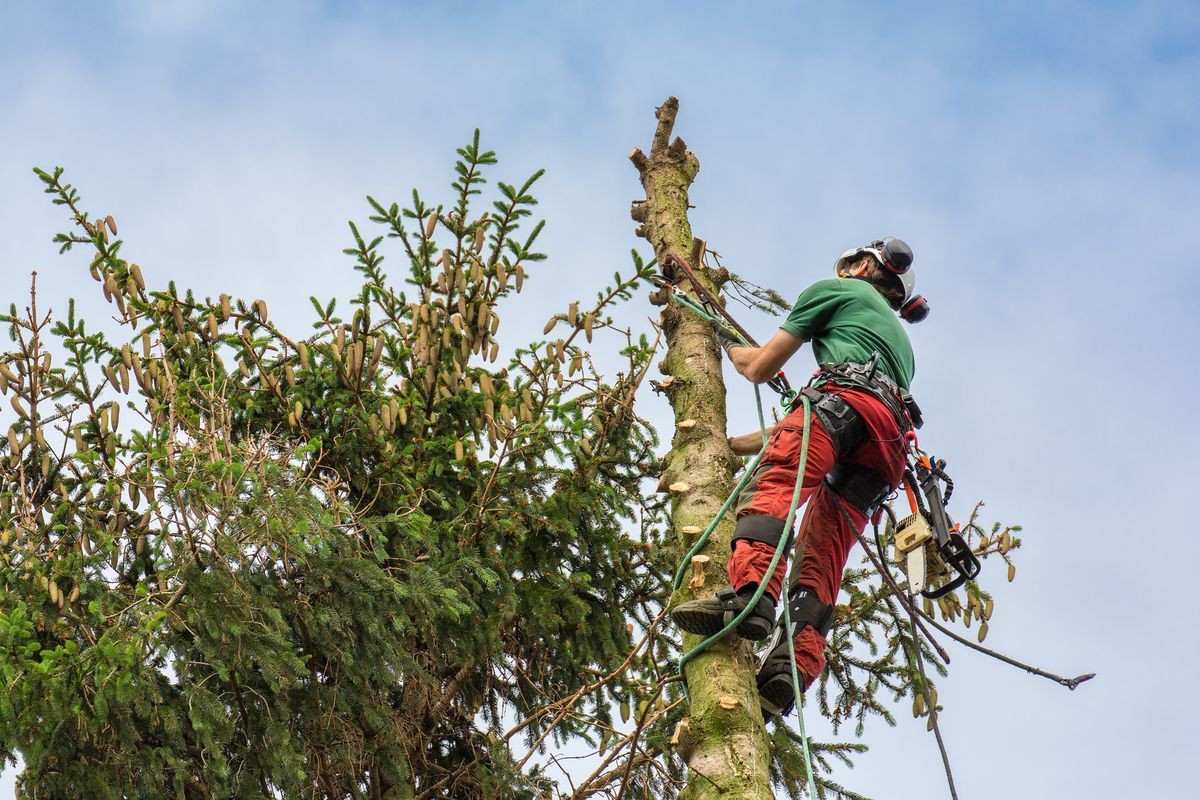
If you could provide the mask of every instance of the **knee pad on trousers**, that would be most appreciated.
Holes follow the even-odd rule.
[[[774,548],[778,548],[784,536],[785,519],[763,514],[748,514],[737,519],[731,547],[735,547],[738,539],[762,542],[767,544]],[[785,547],[789,545],[791,538],[789,534]]]

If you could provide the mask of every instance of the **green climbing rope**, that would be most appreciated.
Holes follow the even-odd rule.
[[[755,399],[762,437],[762,447],[746,466],[741,477],[720,509],[680,563],[673,582],[673,591],[678,590],[682,585],[687,566],[695,555],[704,548],[718,524],[722,520],[753,475],[766,452],[768,439],[759,388],[755,384]],[[794,700],[806,772],[808,793],[811,798],[817,797],[808,738],[806,733],[802,708],[803,692],[795,659],[794,646],[788,647],[790,669],[793,682]],[[801,395],[804,421],[796,482],[784,526],[785,531],[791,530],[801,497],[810,441],[811,415],[809,397]],[[760,582],[745,608],[719,632],[705,639],[682,655],[677,665],[682,676],[687,663],[737,627],[757,606],[765,590],[767,581]],[[685,294],[676,290],[670,295],[674,301],[711,323],[724,325],[723,321],[713,315]],[[786,640],[790,645],[794,639],[786,585],[783,592],[783,614]],[[786,549],[778,546],[764,575],[773,575]],[[686,679],[683,691],[688,694]]]

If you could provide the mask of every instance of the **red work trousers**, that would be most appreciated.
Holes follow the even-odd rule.
[[[834,494],[823,479],[839,461],[833,441],[812,412],[809,447],[799,503],[807,502],[795,544],[800,560],[792,582],[812,588],[821,602],[833,606],[841,585],[841,577],[850,551],[867,522],[865,513]],[[755,515],[777,518],[779,527],[787,516],[797,480],[804,422],[803,406],[799,405],[777,425],[768,442],[766,452],[738,502],[738,519]],[[894,489],[901,484],[904,465],[904,438],[893,415],[880,400],[864,390],[826,385],[820,391],[840,394],[862,418],[866,431],[862,441],[839,460],[844,463],[859,465],[875,470]],[[776,548],[760,541],[735,538],[727,569],[730,582],[736,591],[763,581]],[[793,643],[797,666],[806,689],[825,667],[825,638],[811,626],[805,626],[796,636]],[[782,560],[767,581],[767,593],[778,603],[787,569]]]

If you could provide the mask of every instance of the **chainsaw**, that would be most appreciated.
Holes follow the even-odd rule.
[[[933,461],[925,454],[914,450],[914,458],[905,473],[905,488],[912,514],[897,522],[895,534],[895,561],[903,566],[911,592],[935,599],[951,592],[979,574],[981,567],[980,562],[961,535],[960,526],[952,521],[945,508],[954,485],[945,472],[945,461]]]

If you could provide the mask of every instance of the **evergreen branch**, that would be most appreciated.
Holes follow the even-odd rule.
[[[926,699],[930,717],[930,723],[933,729],[943,763],[952,800],[958,799],[951,767],[938,720],[939,716],[936,704],[931,696]],[[925,672],[924,663],[919,647],[915,647],[913,653],[921,678],[924,691],[928,691],[930,685]],[[918,637],[917,621],[911,603],[909,609],[910,621],[912,625],[912,634],[915,641]]]
[[[871,553],[864,537],[860,534],[858,540],[876,568],[892,588],[894,596],[900,599],[916,625],[930,642],[936,644],[930,635],[916,618],[918,616],[946,635],[969,648],[1026,671],[1032,674],[1044,677],[1073,690],[1080,684],[1094,678],[1096,673],[1088,673],[1072,678],[1067,678],[1024,663],[965,638],[941,624],[911,603],[896,583],[889,569]],[[944,660],[949,663],[948,655],[943,655]],[[939,654],[946,652],[938,647]]]
[[[619,666],[596,681],[582,687],[570,695],[542,707],[538,711],[522,720],[501,737],[501,741],[508,741],[512,736],[548,714],[557,707],[556,717],[516,766],[519,770],[525,764],[552,729],[562,721],[579,700],[611,682],[626,672],[640,651],[652,638],[657,628],[665,617],[667,612],[665,607],[646,630],[642,637]]]
[[[961,644],[1010,665],[1021,669],[1029,673],[1049,679],[1069,689],[1073,690],[1083,683],[1095,677],[1097,673],[1085,673],[1070,679],[1044,670],[1029,664],[1024,663],[965,638],[952,631],[918,609],[917,613],[934,627]]]
[[[679,698],[661,709],[654,709],[657,699],[671,678],[667,677],[657,683],[649,697],[644,698],[645,705],[639,715],[634,729],[623,737],[621,742],[617,743],[597,768],[584,780],[568,800],[584,800],[600,791],[620,777],[621,783],[615,800],[621,800],[625,795],[632,771],[635,765],[657,756],[638,755],[638,742],[645,727],[652,722],[663,717],[683,703],[683,698]],[[613,762],[626,746],[630,746],[630,753],[623,766],[605,773],[607,766]]]

